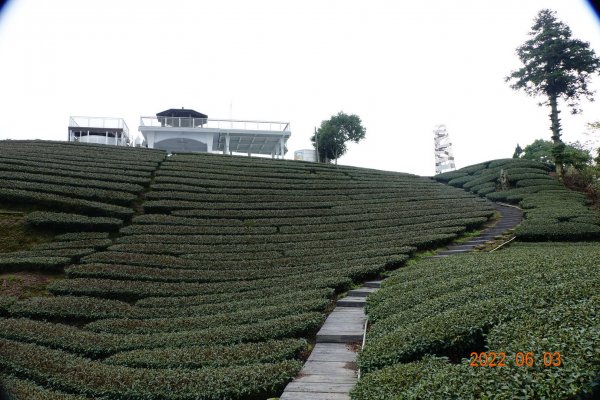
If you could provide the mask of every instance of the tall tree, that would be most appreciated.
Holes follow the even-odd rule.
[[[587,42],[571,38],[571,29],[563,22],[556,20],[556,12],[546,9],[539,11],[529,34],[530,39],[517,49],[517,54],[524,66],[512,72],[506,79],[514,90],[523,90],[530,96],[543,96],[547,99],[539,104],[549,106],[551,110],[550,116],[552,136],[552,140],[556,148],[554,152],[558,157],[555,161],[557,173],[562,176],[562,166],[560,162],[562,148],[561,131],[558,106],[558,99],[563,99],[574,114],[581,111],[578,107],[582,96],[593,102],[593,92],[588,86],[592,74],[600,72],[600,60]]]
[[[346,142],[351,141],[357,143],[364,138],[366,134],[366,130],[362,125],[361,118],[354,114],[350,115],[340,112],[333,116],[328,120],[323,121],[316,133],[311,138],[313,145],[319,151],[319,159],[323,162],[327,163],[333,160],[337,163],[337,159],[343,155],[347,150]]]

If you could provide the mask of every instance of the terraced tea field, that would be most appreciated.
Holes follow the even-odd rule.
[[[53,280],[46,288],[50,296],[0,295],[0,364],[4,386],[15,399],[80,398],[130,399],[260,399],[279,394],[300,369],[316,330],[321,326],[336,297],[354,284],[403,265],[416,251],[433,248],[487,222],[494,212],[489,202],[463,190],[414,175],[309,163],[211,155],[166,154],[160,151],[39,141],[4,141],[0,143],[0,202],[3,210],[23,212],[19,222],[31,239],[0,254],[0,280],[8,274],[52,274]],[[9,238],[12,229],[0,232]]]
[[[592,399],[600,395],[598,384],[600,373],[600,325],[598,319],[600,308],[600,214],[587,208],[587,201],[582,194],[569,191],[550,176],[542,165],[518,160],[497,160],[438,175],[436,179],[492,199],[518,203],[525,212],[526,219],[515,231],[517,241],[504,250],[423,260],[394,272],[379,291],[369,296],[366,307],[370,322],[364,349],[360,353],[358,363],[363,376],[352,392],[352,399],[481,399],[543,398],[548,399]],[[503,187],[499,176],[502,169],[508,178]]]

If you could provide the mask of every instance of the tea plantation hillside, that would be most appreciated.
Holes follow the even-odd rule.
[[[464,190],[412,175],[330,165],[229,156],[176,154],[169,156],[160,151],[54,142],[0,141],[0,242],[7,244],[0,255],[0,368],[4,388],[16,399],[261,399],[278,394],[300,369],[316,330],[321,326],[337,295],[359,282],[404,264],[417,250],[433,248],[487,222],[494,212],[489,202]],[[10,291],[12,281],[42,276],[51,277],[46,296]]]
[[[352,392],[352,399],[516,399],[593,399],[600,395],[600,241],[600,213],[588,209],[584,195],[567,190],[561,183],[552,178],[541,164],[513,159],[491,161],[436,176],[436,179],[491,199],[517,203],[525,212],[526,219],[515,231],[516,241],[497,251],[423,260],[396,271],[366,302],[370,324],[365,347],[360,353],[358,362],[363,377]]]

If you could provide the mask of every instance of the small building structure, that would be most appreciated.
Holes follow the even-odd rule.
[[[75,142],[124,146],[131,146],[131,140],[128,127],[123,118],[72,116],[69,118],[68,135],[68,141]]]
[[[294,153],[294,160],[306,161],[311,162],[315,162],[317,161],[316,156],[316,150],[314,149],[302,149],[300,150],[296,150]]]
[[[190,109],[170,109],[157,113],[155,117],[141,117],[139,129],[144,138],[144,142],[146,147],[165,150],[172,153],[181,152],[202,152],[230,154],[234,153],[268,155],[279,158],[283,158],[287,151],[286,144],[291,134],[289,122],[262,121],[223,119],[211,119],[206,115]]]

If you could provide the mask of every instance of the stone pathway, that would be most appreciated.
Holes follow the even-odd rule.
[[[316,337],[316,343],[299,376],[287,386],[279,400],[350,400],[350,392],[358,380],[356,366],[357,349],[361,347],[365,328],[366,318],[364,307],[368,295],[379,289],[382,281],[364,282],[363,287],[349,291],[347,296],[337,301],[336,307],[326,320]],[[523,217],[522,211],[515,207],[495,203],[496,210],[500,212],[502,216],[500,221],[496,225],[481,232],[481,235],[465,242],[448,246],[446,250],[438,252],[435,258],[439,258],[470,251],[475,247],[491,240],[519,224]]]

